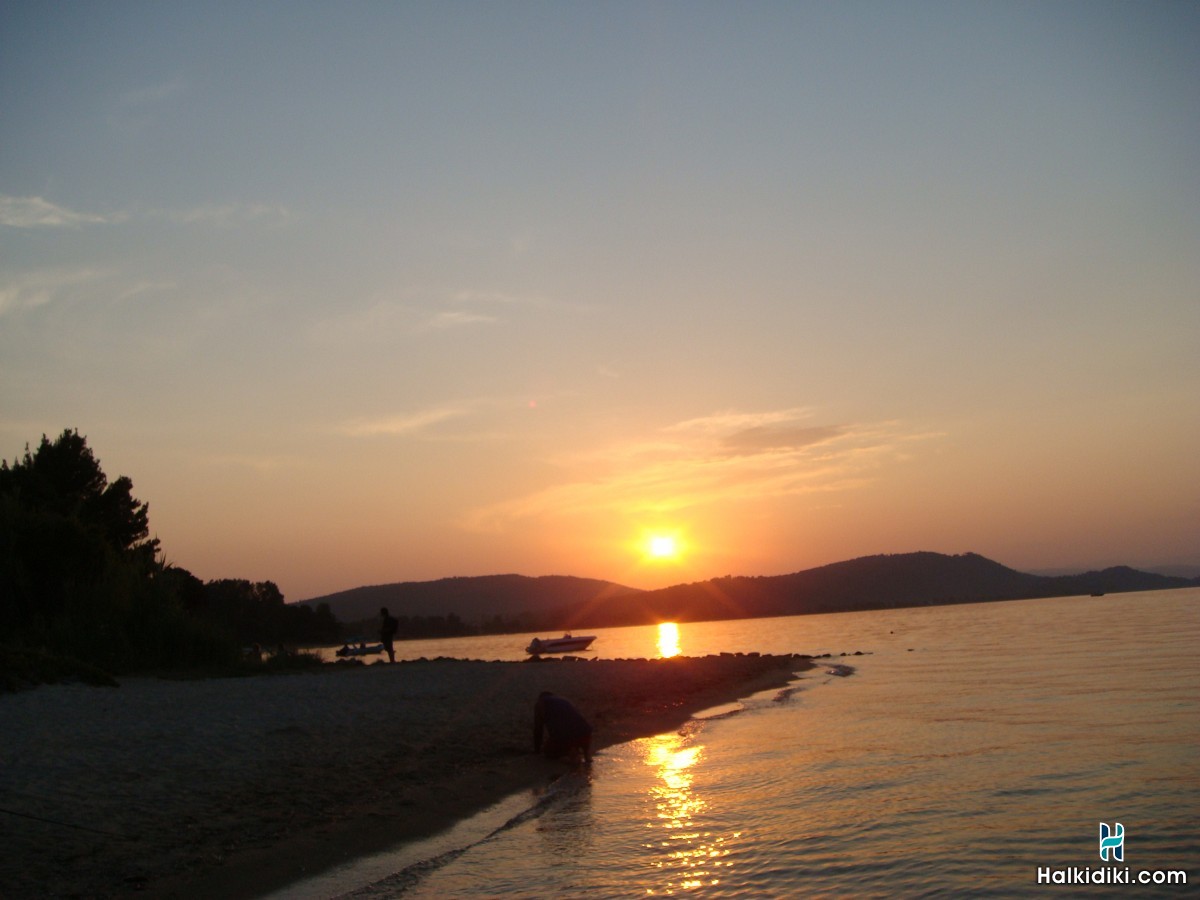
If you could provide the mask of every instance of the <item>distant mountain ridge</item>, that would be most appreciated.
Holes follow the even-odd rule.
[[[692,621],[849,611],[1152,590],[1199,586],[1200,580],[1141,572],[1124,566],[1066,576],[1038,576],[1017,571],[974,553],[951,556],[930,552],[869,556],[781,576],[719,578],[695,584],[679,585],[639,595],[635,605],[623,597],[603,608],[613,620],[591,624],[629,624],[663,620]]]
[[[454,614],[467,622],[477,624],[495,615],[518,616],[525,614],[542,615],[559,612],[566,616],[575,610],[641,591],[605,581],[571,576],[528,576],[505,574],[501,575],[453,577],[424,582],[406,582],[360,587],[302,601],[305,606],[328,603],[335,617],[344,623],[378,617],[380,608],[385,607],[395,616],[425,616]]]
[[[1190,579],[1200,579],[1200,564],[1177,564],[1173,565],[1158,565],[1140,568],[1135,570],[1147,573]],[[1053,576],[1074,575],[1077,570],[1064,568],[1034,570],[1032,574],[1047,576]]]
[[[520,617],[539,628],[602,627],[672,621],[700,621],[1064,596],[1156,590],[1200,586],[1200,579],[1149,573],[1122,566],[1072,575],[1046,576],[1019,572],[974,553],[955,555],[919,552],[906,554],[867,556],[786,575],[725,577],[646,592],[600,580],[561,576],[534,577],[511,575],[454,578],[363,587],[302,601],[309,606],[328,602],[335,616],[343,622],[373,618],[384,605],[395,615],[422,616],[455,614],[467,622],[480,623],[492,616]]]

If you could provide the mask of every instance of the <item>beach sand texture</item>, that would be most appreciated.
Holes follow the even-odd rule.
[[[362,667],[326,667],[310,673],[182,681],[130,678],[114,689],[58,684],[0,697],[0,895],[7,897],[255,897],[359,856],[436,832],[518,790],[545,786],[567,767],[532,754],[532,706],[541,689],[572,699],[595,726],[594,748],[672,730],[701,709],[778,686],[810,665],[805,657],[724,655],[699,658],[525,662],[419,661]]]

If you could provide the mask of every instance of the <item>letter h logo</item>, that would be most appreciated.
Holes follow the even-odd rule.
[[[1124,861],[1123,845],[1124,841],[1124,833],[1123,824],[1116,822],[1110,832],[1109,826],[1105,823],[1099,823],[1099,854],[1102,861],[1109,861],[1109,851],[1113,861],[1120,862]]]

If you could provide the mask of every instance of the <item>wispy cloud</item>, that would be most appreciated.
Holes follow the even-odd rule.
[[[520,294],[474,289],[461,289],[447,294],[441,302],[454,308],[434,312],[425,322],[430,329],[482,324],[490,324],[503,321],[498,311],[505,310],[535,309],[540,310],[562,308],[565,304],[540,295]]]
[[[384,343],[398,336],[415,336],[458,329],[493,325],[501,320],[491,312],[460,308],[448,308],[413,291],[413,296],[404,296],[401,300],[386,296],[360,308],[337,312],[314,323],[310,330],[311,337],[320,344],[335,344],[358,345]]]
[[[466,415],[470,410],[465,406],[446,406],[419,411],[412,413],[355,419],[342,424],[338,430],[343,434],[354,437],[391,436],[415,434],[426,430],[437,424]]]
[[[30,272],[0,285],[0,316],[19,311],[33,309],[52,303],[72,291],[111,277],[114,272],[98,269],[80,269],[76,270],[51,270]]]
[[[123,221],[128,217],[121,213],[105,215],[76,211],[52,203],[41,197],[17,197],[6,195],[0,195],[0,225],[17,228],[29,229],[75,227],[94,224],[106,224]]]
[[[334,427],[337,433],[352,437],[403,436],[443,442],[493,442],[512,441],[520,432],[509,427],[515,412],[527,416],[532,405],[528,397],[509,395],[505,396],[480,396],[450,400],[443,404],[419,410],[350,419]],[[453,427],[438,427],[453,422]]]
[[[550,310],[587,310],[593,308],[588,305],[571,302],[539,294],[515,294],[501,291],[474,289],[460,289],[450,294],[446,300],[458,304],[479,307],[495,307],[524,308]]]
[[[528,305],[539,305],[545,302],[537,298],[515,295],[503,292],[468,289],[463,289],[452,292],[447,299],[453,302],[464,304],[507,306]]]
[[[452,307],[432,313],[424,322],[428,330],[462,326],[499,323],[523,310],[581,310],[587,307],[536,294],[514,294],[505,292],[473,289],[461,289],[447,294],[441,302]]]
[[[283,206],[259,203],[235,202],[200,204],[191,208],[153,210],[137,213],[125,211],[103,214],[78,211],[48,201],[41,197],[18,197],[0,194],[0,225],[17,228],[30,229],[68,228],[81,226],[114,224],[140,220],[165,221],[180,225],[203,225],[227,227],[251,223],[272,225],[285,224],[292,218],[290,211]]]
[[[845,431],[844,427],[835,425],[817,426],[798,426],[790,427],[762,425],[740,430],[721,439],[721,447],[732,455],[749,455],[772,451],[796,450],[833,441],[842,435]]]
[[[438,312],[427,318],[424,323],[427,328],[439,330],[479,324],[490,324],[499,320],[494,316],[461,310],[455,311],[444,311]]]
[[[157,295],[177,291],[180,283],[173,281],[159,281],[143,280],[128,285],[119,295],[119,299],[126,300],[137,298],[146,295]]]
[[[724,413],[667,426],[653,439],[619,443],[573,462],[574,477],[526,496],[472,511],[459,524],[471,531],[502,531],[519,520],[559,517],[564,513],[663,514],[685,509],[731,502],[743,503],[789,496],[852,490],[870,484],[885,461],[899,457],[904,446],[930,436],[908,433],[898,424],[799,426],[795,420],[808,412],[794,409],[759,413]]]
[[[726,434],[739,430],[777,426],[784,423],[790,423],[809,418],[812,414],[808,408],[796,407],[781,410],[753,412],[726,411],[677,423],[664,429],[665,433],[678,433],[695,432],[711,434]]]
[[[162,210],[147,214],[152,217],[162,218],[177,224],[189,225],[197,224],[227,227],[249,223],[272,224],[285,224],[292,216],[284,206],[258,203],[230,202],[218,204],[202,204],[188,209]]]

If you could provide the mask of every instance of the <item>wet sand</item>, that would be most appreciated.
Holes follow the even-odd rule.
[[[187,681],[124,678],[117,689],[58,684],[0,697],[0,894],[6,897],[254,898],[363,855],[431,835],[519,790],[546,785],[567,768],[532,754],[532,705],[539,691],[548,689],[575,702],[595,727],[594,748],[677,729],[696,711],[778,686],[811,665],[805,657],[723,656],[696,658],[526,662],[420,661],[362,667],[327,667],[312,673]]]

